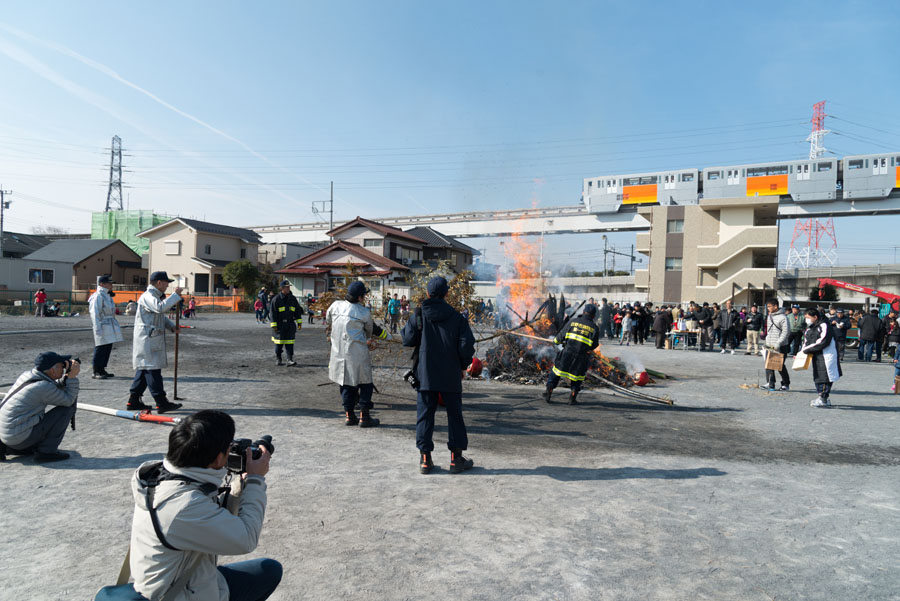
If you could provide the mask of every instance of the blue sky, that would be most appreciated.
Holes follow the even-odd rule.
[[[584,176],[805,157],[812,103],[827,99],[829,135],[825,145],[840,155],[900,149],[897,72],[899,9],[894,3],[840,2],[672,3],[668,2],[225,2],[50,2],[6,3],[0,17],[0,185],[14,191],[6,228],[26,232],[43,223],[88,232],[91,212],[105,206],[110,136],[121,135],[125,149],[127,206],[245,226],[312,221],[310,202],[327,198],[328,182],[335,180],[336,218],[577,204]],[[842,264],[893,262],[898,217],[841,219],[836,224]],[[546,237],[545,258],[597,269],[600,235]],[[498,261],[496,239],[471,242]],[[633,234],[616,234],[610,242],[625,250],[633,241]],[[782,222],[782,241],[789,244],[793,221]]]

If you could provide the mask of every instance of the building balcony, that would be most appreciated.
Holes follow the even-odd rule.
[[[650,233],[637,233],[636,236],[635,251],[641,253],[649,255],[651,246],[650,243]]]
[[[778,226],[760,226],[758,227],[748,227],[723,243],[718,245],[701,245],[697,247],[698,252],[697,267],[716,267],[720,266],[744,252],[761,249],[775,249],[778,245]]]
[[[649,289],[649,276],[650,274],[649,269],[637,269],[634,273],[634,285],[636,289]]]

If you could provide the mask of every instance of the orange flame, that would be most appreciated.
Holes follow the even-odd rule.
[[[505,287],[509,288],[509,304],[520,316],[525,317],[526,312],[536,310],[542,301],[541,292],[537,285],[539,274],[539,244],[529,242],[523,234],[515,233],[503,245],[505,254],[511,266],[498,274],[497,285],[501,290]]]

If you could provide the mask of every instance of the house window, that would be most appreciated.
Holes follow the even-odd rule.
[[[684,225],[684,219],[671,219],[667,221],[667,233],[682,233]]]
[[[365,239],[363,246],[367,248],[378,247],[382,247],[382,239]]]
[[[682,258],[665,258],[665,271],[682,271]]]
[[[246,257],[246,250],[245,248],[241,248],[240,251],[240,257],[241,259],[245,259]]]
[[[456,264],[457,262],[457,253],[452,253],[451,251],[450,256],[450,260],[451,264]]]
[[[211,246],[210,244],[206,244],[204,247],[204,254],[206,255],[210,255],[211,253]]]
[[[29,282],[35,284],[54,284],[54,270],[50,269],[42,269],[36,268],[34,269],[29,269]]]
[[[164,251],[166,255],[180,255],[180,241],[176,240],[168,240],[164,242]]]

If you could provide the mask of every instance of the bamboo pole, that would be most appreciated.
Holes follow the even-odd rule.
[[[140,411],[135,412],[120,410],[79,402],[77,406],[79,409],[112,416],[135,421],[173,425],[181,421],[182,418],[158,415]]]
[[[178,373],[179,343],[180,335],[180,318],[181,310],[176,303],[175,337],[174,360],[173,394],[173,400],[183,400],[177,395]]]

